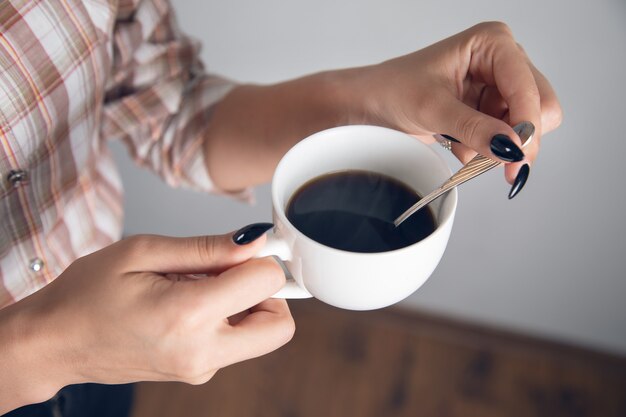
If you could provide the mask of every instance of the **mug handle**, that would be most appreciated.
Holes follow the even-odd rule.
[[[291,258],[291,252],[287,242],[276,234],[274,229],[273,229],[267,233],[267,238],[265,246],[253,257],[256,258],[271,256],[277,257],[283,261],[289,261]],[[314,296],[300,286],[293,278],[284,265],[281,265],[285,273],[287,280],[283,288],[270,298],[299,299],[310,298]]]

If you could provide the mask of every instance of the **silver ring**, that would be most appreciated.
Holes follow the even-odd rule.
[[[448,139],[447,139],[440,134],[435,134],[434,137],[441,146],[445,149],[449,151],[452,151],[452,141]]]

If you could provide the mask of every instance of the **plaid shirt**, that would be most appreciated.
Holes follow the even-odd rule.
[[[0,308],[31,294],[55,278],[76,258],[94,251],[120,238],[122,222],[121,183],[105,143],[109,139],[124,140],[137,162],[157,172],[171,185],[181,185],[207,191],[213,188],[205,168],[201,145],[203,132],[209,120],[212,106],[230,90],[232,83],[205,74],[198,58],[198,44],[181,34],[175,24],[172,8],[166,0],[0,0]]]

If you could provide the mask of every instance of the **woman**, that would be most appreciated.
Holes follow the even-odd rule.
[[[3,235],[0,257],[0,413],[29,404],[47,401],[13,412],[17,415],[122,415],[128,411],[130,396],[128,388],[83,383],[118,384],[144,380],[174,380],[197,384],[206,382],[221,367],[270,352],[290,340],[295,328],[285,300],[267,299],[285,283],[282,271],[272,259],[250,259],[262,246],[267,225],[250,225],[230,235],[187,238],[137,236],[114,243],[121,235],[121,187],[103,140],[123,139],[137,160],[160,173],[169,184],[237,194],[253,185],[268,181],[280,157],[297,141],[315,131],[344,124],[376,124],[399,129],[428,141],[438,132],[449,136],[453,153],[464,163],[478,153],[505,162],[504,175],[511,186],[510,199],[522,190],[538,152],[541,135],[559,126],[561,108],[549,83],[531,63],[504,23],[483,23],[415,53],[367,67],[325,72],[274,85],[240,85],[203,73],[196,44],[177,31],[170,5],[165,0],[147,0],[139,2],[4,2],[0,13],[2,70],[0,76],[1,167],[4,179],[1,198]],[[528,120],[538,128],[533,143],[522,152],[519,139],[510,126]],[[185,275],[196,273],[208,274],[212,278],[192,280]]]

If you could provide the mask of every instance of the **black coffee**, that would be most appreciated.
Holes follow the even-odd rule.
[[[353,252],[363,252],[367,253],[388,251],[408,246],[425,238],[435,230],[436,224],[432,213],[429,207],[424,207],[396,228],[392,221],[421,198],[415,191],[403,183],[385,175],[364,171],[344,171],[324,175],[307,182],[296,191],[290,200],[287,209],[287,217],[294,226],[311,239],[330,247]]]

